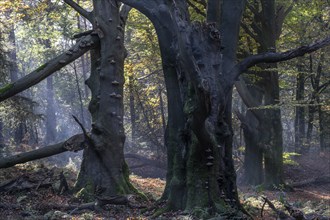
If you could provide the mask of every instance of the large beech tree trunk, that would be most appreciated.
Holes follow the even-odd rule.
[[[91,71],[91,75],[87,82],[92,94],[92,99],[89,106],[89,109],[92,116],[91,146],[84,150],[81,168],[76,185],[77,188],[96,189],[101,189],[102,196],[132,193],[132,188],[129,182],[128,175],[128,168],[124,159],[123,147],[125,139],[123,124],[123,89],[124,79],[123,75],[124,55],[124,47],[123,43],[124,35],[124,21],[126,18],[120,17],[119,10],[119,3],[116,1],[102,1],[94,0],[94,29],[98,30],[98,34],[100,38],[100,43],[99,47],[91,51],[92,64]]]
[[[194,24],[190,23],[185,2],[176,2],[176,5],[169,3],[164,3],[159,7],[162,11],[163,21],[153,19],[153,15],[148,14],[155,26],[159,40],[168,99],[168,123],[165,138],[168,156],[168,165],[167,182],[162,199],[167,199],[169,209],[192,210],[197,207],[209,208],[209,212],[218,211],[228,205],[238,209],[239,203],[237,198],[236,179],[232,158],[231,101],[231,90],[232,86],[225,81],[226,76],[225,71],[229,71],[236,59],[236,47],[237,39],[228,37],[224,40],[229,49],[221,53],[220,34],[215,24]],[[235,19],[227,20],[225,26],[228,30],[227,34],[236,36],[238,29],[234,28],[230,29],[235,22],[239,22],[243,4],[239,0],[232,4],[227,3],[226,8],[238,14]],[[227,55],[225,64],[222,58],[223,54]]]

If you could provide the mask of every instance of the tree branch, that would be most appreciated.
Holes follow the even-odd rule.
[[[286,9],[285,10],[284,6],[279,7],[278,11],[277,9],[276,18],[276,36],[277,36],[276,38],[277,40],[280,36],[282,28],[284,22],[283,22],[286,17],[291,11],[293,8],[295,1],[295,0],[291,2],[291,5]]]
[[[242,22],[241,25],[241,26],[245,32],[257,42],[259,41],[259,40],[258,36],[254,33],[253,34],[253,30],[252,32],[247,25]]]
[[[201,10],[195,5],[191,2],[192,1],[187,0],[188,5],[194,9],[194,11],[204,17],[206,17],[206,13]]]
[[[289,60],[297,57],[302,56],[308,53],[311,53],[330,44],[330,36],[320,41],[318,41],[307,46],[304,46],[284,52],[280,53],[273,52],[269,52],[253,55],[246,58],[234,66],[234,68],[230,71],[231,81],[232,82],[236,81],[240,74],[244,72],[249,68],[257,64],[262,63],[275,63],[277,62]]]
[[[67,140],[56,144],[47,146],[28,152],[26,152],[8,157],[6,158],[1,158],[0,163],[0,168],[7,168],[15,165],[21,163],[23,163],[43,158],[51,156],[62,153],[66,151],[77,151],[82,150],[85,146],[85,141],[84,136],[83,134],[80,134],[73,136]]]
[[[123,24],[122,23],[123,27],[125,25],[130,11],[131,11],[132,7],[129,6],[124,4],[120,9],[120,16],[122,20]]]
[[[159,5],[159,1],[157,0],[118,0],[121,2],[138,10],[145,15],[150,18],[153,14],[152,11],[152,7],[153,9],[157,8],[157,5]]]
[[[84,17],[92,23],[93,23],[93,20],[92,13],[87,11],[84,9],[79,5],[72,0],[64,0],[64,2],[68,4],[70,6],[82,16]]]
[[[72,47],[67,51],[56,57],[27,75],[21,78],[15,82],[7,85],[1,88],[0,89],[0,102],[13,96],[35,85],[49,76],[55,72],[78,58],[95,46],[100,42],[97,36],[88,35],[88,36],[83,37]]]

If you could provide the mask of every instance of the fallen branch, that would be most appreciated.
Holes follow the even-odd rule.
[[[36,150],[15,155],[5,158],[1,158],[0,163],[0,168],[7,168],[13,166],[17,164],[23,163],[39,159],[44,158],[62,153],[66,151],[73,151],[75,152],[81,150],[86,146],[85,141],[84,135],[83,134],[79,134],[74,136],[63,142],[48,146],[43,147]]]
[[[104,206],[108,204],[117,205],[126,205],[132,208],[145,208],[145,206],[137,206],[133,204],[129,201],[129,196],[125,196],[117,195],[119,196],[101,197],[96,197],[96,200],[93,202],[86,203],[78,205],[62,204],[56,204],[52,203],[42,204],[38,205],[37,209],[42,210],[46,210],[46,211],[55,209],[65,211],[70,211],[70,215],[74,214],[78,211],[86,209],[93,210],[98,210]]]
[[[53,185],[49,182],[41,182],[38,184],[35,183],[31,181],[28,177],[23,175],[24,176],[21,176],[5,182],[0,185],[0,192],[17,191],[30,190],[30,189],[50,187]]]
[[[322,184],[326,184],[330,183],[330,176],[328,175],[329,176],[325,176],[317,177],[313,179],[305,180],[306,181],[296,182],[289,185],[292,187],[297,187],[297,188],[313,184],[321,185]]]
[[[141,161],[142,161],[142,164],[137,165],[130,168],[139,168],[145,166],[151,166],[162,169],[166,169],[166,163],[163,162],[159,160],[156,160],[150,159],[140,155],[131,153],[127,153],[126,155],[125,153],[125,158],[134,159]]]
[[[294,218],[293,218],[285,213],[285,212],[282,211],[277,209],[271,201],[266,197],[261,197],[264,199],[265,203],[267,203],[270,208],[275,212],[280,220],[294,220]]]
[[[284,206],[286,209],[294,219],[299,220],[306,220],[306,218],[304,214],[301,210],[297,209],[292,206],[287,202],[286,203],[285,201]]]

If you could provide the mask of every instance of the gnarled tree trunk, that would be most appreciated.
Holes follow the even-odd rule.
[[[226,81],[226,71],[230,70],[236,58],[235,52],[237,39],[229,37],[230,33],[235,35],[238,28],[231,28],[234,22],[239,22],[243,6],[241,0],[225,6],[230,9],[232,13],[237,13],[237,18],[226,21],[228,38],[223,41],[228,45],[228,50],[221,52],[220,34],[216,24],[192,24],[189,20],[185,2],[167,3],[162,4],[157,8],[162,14],[162,21],[155,18],[153,14],[146,13],[155,26],[159,40],[163,64],[163,68],[168,98],[168,122],[165,139],[168,153],[168,166],[167,183],[163,198],[168,200],[168,209],[192,210],[198,207],[209,208],[209,211],[219,211],[228,205],[238,209],[239,205],[237,197],[235,172],[233,168],[231,145],[232,141],[231,120],[231,91],[232,85]],[[223,57],[226,53],[226,60],[223,65]]]

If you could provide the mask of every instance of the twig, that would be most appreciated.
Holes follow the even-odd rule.
[[[63,194],[65,192],[69,190],[69,187],[66,179],[64,175],[63,171],[61,171],[60,176],[60,181],[59,194]]]
[[[270,208],[277,214],[280,219],[288,219],[288,220],[292,219],[291,217],[282,211],[278,210],[270,200],[266,197],[261,197],[264,199],[265,203],[267,203]]]
[[[264,202],[261,209],[261,217],[263,217],[263,214],[264,208],[267,202],[265,200]]]
[[[88,133],[81,122],[80,122],[76,116],[72,115],[72,116],[74,119],[78,124],[81,128],[83,132],[85,140],[86,141],[88,145],[92,146],[92,142],[93,143],[89,135],[88,134]]]

